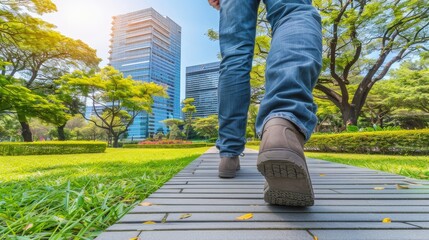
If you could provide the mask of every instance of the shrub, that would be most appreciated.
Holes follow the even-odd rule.
[[[152,145],[156,144],[157,145],[162,144],[160,145],[173,144],[192,144],[192,142],[191,141],[177,140],[161,140],[157,141],[149,140],[144,140],[146,141],[139,142],[139,145]]]
[[[124,144],[123,148],[196,148],[203,147],[214,146],[214,144],[206,143],[193,143],[191,144],[136,144]]]
[[[101,153],[106,151],[107,144],[103,142],[93,142],[75,141],[71,142],[67,141],[65,142],[47,141],[45,142],[19,143],[0,143],[0,155],[6,156],[27,155],[41,155],[64,154],[69,154],[92,153]]]
[[[210,138],[210,140],[209,138],[207,142],[212,143],[216,143],[217,139],[218,138]]]
[[[260,142],[261,141],[249,141],[245,144],[248,145],[255,146],[259,146]]]
[[[306,143],[305,148],[308,151],[334,152],[355,153],[370,153],[393,154],[429,154],[429,129],[424,129],[422,130],[411,130],[389,131],[358,132],[350,133],[315,135]]]

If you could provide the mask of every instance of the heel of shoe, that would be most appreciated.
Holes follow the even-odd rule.
[[[266,177],[273,177],[296,178],[304,178],[306,173],[307,173],[306,169],[305,160],[302,160],[300,156],[290,151],[268,151],[259,154],[258,158],[257,167],[259,172]]]
[[[269,151],[259,154],[257,168],[265,178],[267,183],[264,192],[264,200],[269,203],[278,205],[295,206],[312,206],[314,203],[314,196],[310,178],[305,161],[298,155],[293,152],[284,150],[282,151]]]
[[[310,194],[306,194],[297,192],[293,192],[278,190],[273,190],[267,189],[264,194],[264,200],[269,203],[277,205],[292,206],[297,206],[301,207],[312,206],[314,205],[314,197]]]
[[[221,178],[234,178],[236,177],[236,173],[235,171],[233,172],[219,172],[218,176]]]

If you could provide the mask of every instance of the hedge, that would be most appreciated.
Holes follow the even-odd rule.
[[[429,154],[429,129],[423,129],[419,130],[409,130],[387,131],[362,132],[331,134],[314,134],[311,138],[305,145],[305,150],[308,151],[322,152],[355,153],[403,154],[418,155]],[[246,144],[250,145],[259,145],[259,141],[253,141]]]
[[[97,142],[75,141],[67,141],[63,142],[53,141],[45,141],[47,142],[15,143],[0,143],[0,155],[6,156],[27,155],[42,155],[65,154],[70,154],[93,153],[101,153],[106,151],[107,145],[105,142]]]
[[[125,144],[124,143],[123,148],[196,148],[203,147],[214,146],[214,144],[206,143],[195,143],[191,144],[136,144]]]

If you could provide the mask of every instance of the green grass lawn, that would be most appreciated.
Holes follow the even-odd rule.
[[[305,155],[310,158],[315,158],[345,164],[379,170],[413,178],[429,180],[429,156],[408,156],[386,155],[381,155],[373,154],[369,155],[365,154],[354,154],[332,153],[326,153],[306,152]],[[259,146],[245,146],[252,149],[259,150]]]
[[[0,156],[0,239],[93,239],[103,230],[115,222],[139,202],[157,189],[184,167],[208,149],[204,148],[176,149],[107,149],[106,153],[96,154],[27,156]]]

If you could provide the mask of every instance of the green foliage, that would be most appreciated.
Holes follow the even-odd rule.
[[[4,1],[1,1],[0,4],[2,10],[10,9],[16,12],[22,13],[23,12],[27,11],[34,12],[38,14],[41,14],[53,12],[57,11],[56,5],[50,0],[8,0]]]
[[[339,132],[341,127],[343,126],[340,109],[318,90],[314,89],[313,93],[314,97],[314,101],[317,106],[317,110],[316,115],[318,120],[315,131],[318,132]]]
[[[96,55],[96,51],[81,41],[72,39],[63,35],[55,30],[55,26],[31,15],[31,13],[41,14],[56,11],[56,6],[49,0],[31,0],[15,1],[0,1],[0,84],[2,91],[0,95],[0,113],[5,111],[15,113],[22,127],[22,135],[25,141],[32,141],[31,131],[28,122],[29,118],[38,118],[46,122],[61,126],[66,123],[73,111],[68,111],[63,104],[65,99],[60,96],[54,96],[55,85],[52,81],[74,69],[96,68],[100,60]]]
[[[0,155],[6,156],[29,155],[43,155],[66,154],[92,153],[101,153],[105,151],[107,147],[107,144],[103,142],[61,142],[48,141],[44,142],[22,143],[8,143],[0,142]]]
[[[334,152],[353,153],[370,153],[393,154],[429,154],[429,129],[424,129],[422,130],[412,130],[390,131],[358,132],[352,133],[330,134],[313,135],[309,141],[305,144],[305,149],[309,151]]]
[[[101,123],[91,118],[86,119],[93,122],[98,127],[106,130],[113,138],[113,143],[114,147],[118,147],[118,141],[120,136],[125,133],[138,115],[143,112],[151,113],[154,101],[154,97],[168,97],[164,87],[151,82],[134,81],[131,77],[124,78],[122,73],[109,66],[104,68],[99,73],[86,73],[79,71],[64,76],[56,82],[61,86],[58,91],[64,94],[73,95],[75,99],[89,99],[92,103],[92,110],[97,118]],[[81,108],[81,114],[84,115],[85,109]]]
[[[0,239],[93,239],[108,227],[117,221],[140,202],[160,187],[185,166],[205,151],[207,147],[196,149],[145,149],[107,149],[106,153],[98,154],[61,155],[38,156],[36,162],[33,156],[14,156],[0,157],[0,197]],[[33,224],[29,229],[24,230],[29,224]]]
[[[368,1],[337,1],[318,0],[313,2],[320,11],[322,18],[325,54],[323,70],[316,88],[325,93],[333,103],[341,109],[344,125],[349,121],[356,125],[369,92],[375,83],[385,77],[394,64],[401,61],[407,57],[416,56],[426,50],[428,46],[429,20],[427,1],[421,0],[386,1],[382,0]],[[350,84],[359,85],[352,91],[346,86]]]
[[[181,131],[177,125],[173,125],[170,127],[169,138],[171,140],[176,140],[183,139],[185,136],[185,134]]]
[[[186,123],[183,120],[179,119],[169,118],[171,119],[166,119],[162,121],[163,123],[169,127],[172,127],[173,125],[182,126]]]
[[[346,127],[346,131],[349,132],[357,132],[359,131],[359,127],[355,125],[349,125]]]
[[[20,85],[20,81],[11,77],[7,77],[3,75],[0,75],[0,114],[6,112],[18,112],[25,116],[31,116],[38,117],[47,122],[63,121],[67,118],[67,114],[64,112],[64,108],[59,101],[53,96],[45,96],[34,92],[25,87]]]
[[[193,114],[197,111],[195,105],[193,105],[195,101],[195,99],[193,98],[187,98],[182,101],[183,106],[182,111],[185,115],[185,135],[185,139],[188,139],[190,130],[192,128]]]
[[[326,160],[339,163],[361,167],[388,172],[401,175],[408,177],[420,179],[429,179],[429,156],[403,156],[381,155],[354,154],[332,153],[320,153],[308,152],[304,155],[307,157]]]
[[[392,105],[409,109],[419,110],[429,114],[429,60],[423,58],[418,61],[411,61],[405,62],[397,69],[392,72],[392,77],[396,83],[396,87],[394,92],[388,96],[387,95],[386,101],[390,101]]]
[[[216,115],[211,115],[205,118],[198,118],[194,121],[193,126],[198,135],[208,138],[213,138],[217,137],[218,133],[219,126],[218,125],[218,116]]]
[[[19,127],[19,123],[14,116],[6,115],[8,114],[0,114],[0,141],[19,141],[21,140],[20,135],[18,130],[20,126]]]
[[[123,148],[197,148],[213,146],[215,145],[208,143],[193,143],[191,144],[125,144],[124,143]]]

